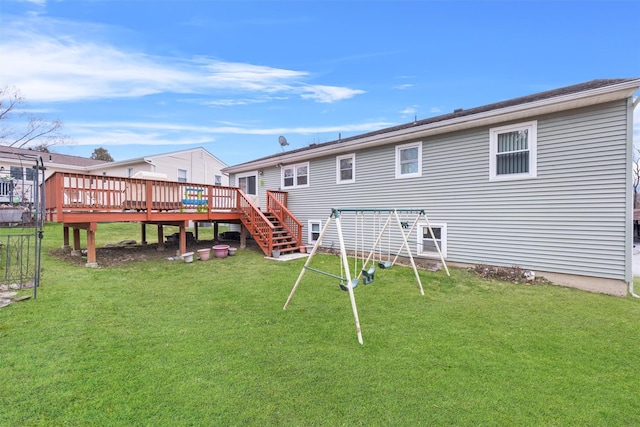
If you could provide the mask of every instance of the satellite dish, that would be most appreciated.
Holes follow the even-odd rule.
[[[283,136],[279,136],[278,141],[280,145],[281,146],[283,151],[285,146],[289,145],[285,137]]]

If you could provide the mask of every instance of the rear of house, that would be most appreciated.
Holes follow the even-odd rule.
[[[560,284],[618,295],[626,295],[627,285],[632,279],[632,224],[633,96],[640,86],[639,78],[594,81],[414,122],[358,136],[306,147],[226,168],[232,185],[238,185],[264,208],[266,190],[288,191],[288,208],[306,225],[306,243],[313,243],[333,208],[424,208],[448,263],[464,265],[485,264],[501,266],[519,265]],[[413,253],[428,258],[438,256],[429,245],[423,245],[426,227],[423,222],[410,240]],[[356,237],[353,221],[344,224],[348,244],[354,249]],[[335,232],[330,230],[322,242],[325,247],[338,240]]]

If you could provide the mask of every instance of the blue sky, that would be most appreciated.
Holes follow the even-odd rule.
[[[453,111],[457,108],[469,108],[599,78],[640,77],[640,1],[336,1],[83,0],[2,0],[0,7],[0,84],[17,86],[29,102],[29,109],[51,119],[59,118],[74,144],[52,148],[55,152],[89,157],[96,147],[104,147],[117,160],[202,146],[230,166],[282,151],[277,136],[285,135],[292,149],[354,135]],[[640,113],[636,110],[634,139],[640,143]]]

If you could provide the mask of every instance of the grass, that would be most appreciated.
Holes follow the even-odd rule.
[[[38,299],[13,304],[0,310],[0,425],[125,425],[129,426],[238,425],[636,425],[640,423],[639,369],[640,301],[588,293],[554,286],[529,286],[480,280],[468,270],[452,269],[451,278],[442,272],[420,272],[426,295],[420,297],[412,270],[398,267],[377,272],[375,283],[355,289],[365,345],[357,344],[349,298],[332,279],[308,271],[288,310],[281,310],[304,261],[273,262],[252,251],[239,251],[238,256],[189,264],[159,260],[99,269],[73,267],[45,255]],[[105,242],[137,237],[139,225],[99,225],[98,237],[105,232]],[[44,249],[61,246],[61,227],[47,224]],[[318,256],[313,265],[328,272],[339,268],[336,256]]]

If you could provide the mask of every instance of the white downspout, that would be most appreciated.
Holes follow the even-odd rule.
[[[633,279],[632,279],[629,284],[629,293],[631,297],[638,298],[640,299],[640,296],[634,293],[633,284]]]
[[[633,275],[632,273],[632,278],[630,282],[629,281],[628,291],[631,297],[640,299],[640,295],[638,295],[634,293],[633,282]],[[633,112],[638,105],[640,101],[640,96],[637,96],[635,100],[633,102],[631,112],[632,120],[632,124],[633,122]],[[635,199],[635,195],[634,193],[634,197]],[[632,133],[633,135],[633,130]]]

